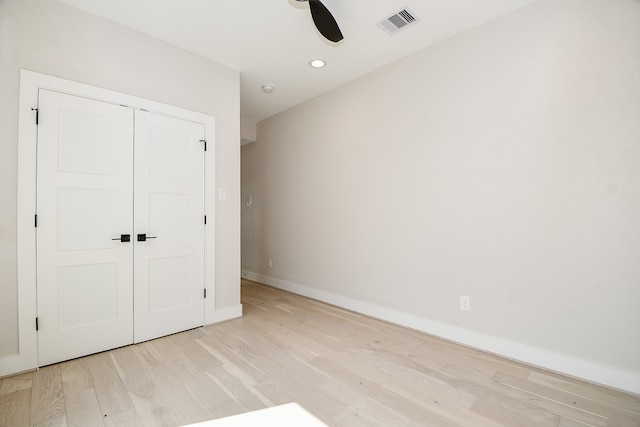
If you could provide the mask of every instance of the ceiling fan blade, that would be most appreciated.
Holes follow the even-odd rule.
[[[342,40],[343,36],[336,21],[329,10],[322,4],[320,0],[308,0],[312,17],[318,31],[327,39],[333,42],[338,42]]]

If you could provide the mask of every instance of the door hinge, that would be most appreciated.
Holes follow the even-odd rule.
[[[199,141],[204,143],[204,151],[207,151],[207,141],[203,139],[202,139]]]
[[[205,287],[204,292],[204,297],[206,300],[207,296],[207,290]]]
[[[39,123],[39,108],[31,108],[31,110],[36,112],[36,125],[40,124]]]
[[[40,318],[36,317],[35,322],[36,331],[40,330],[39,329],[39,319]]]
[[[34,227],[38,228],[37,227],[37,215],[38,214],[34,215]]]
[[[204,215],[204,223],[206,226],[207,222],[207,215]]]

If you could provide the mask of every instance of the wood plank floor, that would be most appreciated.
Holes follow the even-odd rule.
[[[244,314],[242,318],[46,367],[36,371],[0,380],[0,426],[176,426],[213,419],[293,401],[297,402],[329,426],[473,426],[640,427],[640,396],[628,394],[565,377],[450,343],[427,335],[252,282],[243,280],[242,295]]]

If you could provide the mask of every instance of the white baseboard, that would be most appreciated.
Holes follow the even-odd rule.
[[[242,317],[242,304],[238,304],[238,305],[215,310],[214,312],[209,315],[206,319],[206,325],[210,325],[230,320],[236,318]]]
[[[640,374],[627,371],[535,347],[476,332],[387,308],[374,304],[315,289],[294,283],[243,270],[242,277],[347,309],[379,319],[417,330],[484,351],[571,376],[640,395]]]

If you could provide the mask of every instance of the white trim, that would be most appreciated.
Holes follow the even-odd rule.
[[[21,69],[20,82],[18,152],[17,249],[18,278],[19,354],[0,357],[0,377],[37,368],[37,334],[35,330],[35,319],[37,311],[36,298],[36,233],[33,222],[36,211],[36,150],[37,128],[35,121],[35,112],[30,109],[38,107],[38,91],[42,88],[117,104],[192,121],[204,124],[208,148],[205,158],[205,210],[208,225],[205,229],[205,286],[208,290],[208,297],[205,301],[205,322],[210,318],[218,318],[215,309],[215,262],[206,262],[215,258],[215,118],[209,115],[89,85]]]
[[[640,374],[627,371],[539,348],[461,328],[351,298],[271,277],[243,270],[242,277],[347,309],[379,319],[417,330],[484,351],[585,380],[633,393],[640,394]]]
[[[216,310],[210,314],[210,315],[206,320],[206,326],[207,326],[237,318],[242,317],[243,310],[242,304],[237,305]]]
[[[205,124],[205,140],[207,145],[207,149],[205,153],[205,181],[204,185],[205,197],[205,213],[207,220],[205,226],[204,280],[207,293],[205,304],[204,320],[206,325],[208,317],[212,315],[215,311],[215,286],[216,262],[215,251],[216,247],[215,242],[216,213],[215,180],[215,155],[216,151],[215,136],[215,117],[206,115],[210,119]]]
[[[30,109],[37,107],[38,88],[30,82],[29,76],[21,74],[19,106],[18,180],[17,213],[17,270],[18,292],[18,354],[0,358],[0,377],[37,368],[37,334],[35,328],[35,320],[37,311],[36,300],[36,261],[34,216],[36,212],[36,162],[36,149],[37,127],[35,121],[35,112]]]

